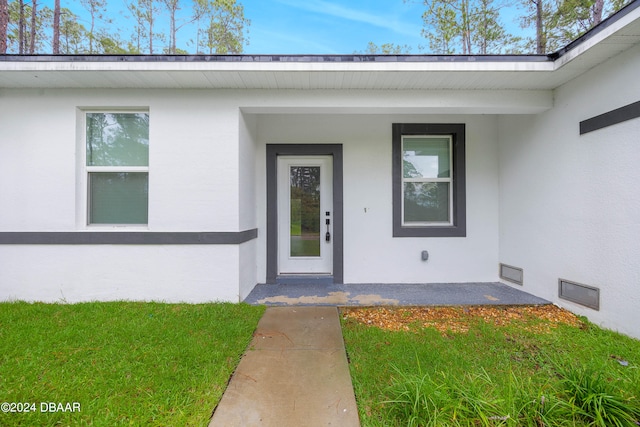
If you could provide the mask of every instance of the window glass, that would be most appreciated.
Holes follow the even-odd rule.
[[[320,167],[310,166],[292,166],[290,172],[290,257],[305,257],[320,256]]]
[[[86,113],[86,166],[148,166],[149,130],[149,113],[99,113]]]
[[[419,222],[449,222],[450,215],[449,211],[450,201],[449,203],[450,185],[448,182],[404,182],[404,223]]]
[[[148,220],[148,173],[124,172],[107,173],[99,172],[91,172],[89,176],[89,192],[90,196],[89,205],[89,223],[94,224],[146,224]]]
[[[423,137],[409,138],[405,137],[403,140],[403,178],[446,178],[450,177],[450,137]]]

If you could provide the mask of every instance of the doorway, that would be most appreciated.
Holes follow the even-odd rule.
[[[306,283],[317,281],[328,283],[343,283],[343,248],[342,169],[342,144],[268,144],[267,149],[267,283],[299,281]]]

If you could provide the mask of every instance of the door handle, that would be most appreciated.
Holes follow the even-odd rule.
[[[326,242],[330,242],[331,238],[330,227],[330,220],[328,217],[326,220],[327,231],[325,235],[325,240]]]

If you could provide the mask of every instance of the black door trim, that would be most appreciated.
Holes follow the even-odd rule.
[[[277,190],[277,156],[294,155],[304,156],[323,155],[329,155],[333,157],[333,264],[333,283],[342,284],[344,280],[343,245],[343,155],[342,144],[267,144],[266,162],[267,184],[267,257],[266,282],[272,284],[277,283],[278,263],[278,245]]]

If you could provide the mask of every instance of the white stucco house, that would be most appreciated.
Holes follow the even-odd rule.
[[[80,301],[125,299],[200,302],[217,300],[242,301],[255,285],[298,276],[337,283],[440,283],[501,281],[565,307],[611,329],[640,338],[640,0],[635,1],[565,49],[550,55],[504,56],[241,55],[232,56],[0,56],[0,300]]]

